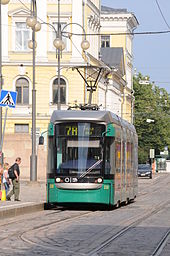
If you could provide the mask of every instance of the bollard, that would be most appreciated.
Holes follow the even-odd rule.
[[[4,190],[2,190],[1,199],[1,201],[6,201],[6,191]]]

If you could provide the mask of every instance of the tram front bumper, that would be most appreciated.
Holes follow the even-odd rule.
[[[56,184],[57,183],[49,184],[48,189],[48,198],[47,198],[49,203],[88,203],[105,204],[110,205],[108,204],[113,204],[113,197],[114,193],[113,188],[114,190],[113,183],[111,182],[104,182],[101,187],[102,188],[94,189],[65,189],[57,188]]]

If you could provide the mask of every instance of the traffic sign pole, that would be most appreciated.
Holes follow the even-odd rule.
[[[5,115],[4,122],[3,132],[2,137],[0,149],[2,152],[4,138],[5,133],[6,123],[7,115],[8,107],[6,107]]]
[[[3,134],[2,131],[2,116],[0,115],[0,131],[1,129],[0,136],[1,141],[0,144],[0,163],[3,164],[3,155],[2,151],[4,138],[5,132],[6,123],[7,115],[7,111],[9,107],[11,108],[15,108],[16,104],[17,94],[18,93],[14,91],[10,91],[2,90],[1,88],[0,101],[0,109],[2,112],[2,107],[6,107],[5,118],[4,116],[4,121]]]
[[[7,115],[8,108],[6,106],[5,116],[4,121],[4,125],[3,130],[2,137],[0,145],[0,154],[1,164],[3,164],[3,154],[2,150],[3,148],[3,144],[5,132],[6,123]]]

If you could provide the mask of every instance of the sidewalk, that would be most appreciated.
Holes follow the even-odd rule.
[[[14,201],[14,197],[11,197],[11,201],[1,201],[0,199],[0,218],[12,217],[26,213],[29,213],[44,209],[44,203],[46,199],[46,186],[45,182],[39,182],[21,181],[20,186],[20,200],[22,201]]]

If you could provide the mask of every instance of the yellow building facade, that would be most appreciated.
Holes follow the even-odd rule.
[[[105,47],[109,47],[113,48],[118,47],[123,47],[124,56],[125,74],[123,78],[126,82],[126,86],[123,86],[122,95],[122,117],[130,122],[133,122],[133,104],[134,100],[133,93],[133,39],[132,32],[136,29],[139,24],[134,14],[129,12],[125,9],[116,9],[102,6],[101,11],[101,35],[102,33],[101,44]]]
[[[23,1],[24,4],[18,1],[12,1],[6,6],[2,6],[3,17],[5,17],[2,29],[6,36],[3,41],[2,47],[3,51],[3,62],[2,71],[4,82],[3,89],[11,91],[17,91],[18,93],[16,108],[8,111],[8,115],[6,129],[6,133],[23,132],[31,132],[32,95],[32,52],[27,45],[32,33],[31,29],[26,26],[26,19],[30,14],[30,1]],[[100,1],[85,1],[87,2],[76,0],[62,0],[60,6],[60,14],[61,30],[66,26],[63,32],[63,40],[66,45],[66,49],[62,52],[60,73],[61,77],[61,109],[67,109],[69,105],[80,104],[85,104],[87,101],[87,93],[85,93],[85,83],[76,70],[71,69],[76,66],[86,66],[88,62],[93,64],[93,60],[90,57],[90,53],[97,62],[100,44],[99,36],[90,38],[89,35],[87,38],[91,44],[88,52],[83,52],[81,48],[81,43],[84,38],[83,28],[87,34],[99,32],[100,26]],[[55,95],[57,88],[58,66],[58,61],[53,43],[56,36],[53,26],[57,31],[58,13],[58,1],[54,0],[37,1],[37,18],[41,23],[41,31],[36,33],[36,42],[37,42],[35,67],[36,109],[37,114],[36,119],[37,133],[46,130],[51,115],[54,109],[57,109],[57,100]],[[92,27],[89,20],[96,17],[95,23]],[[98,97],[94,96],[94,103],[98,104]],[[69,40],[68,33],[73,33]],[[79,36],[73,34],[74,33],[83,34]]]
[[[94,104],[101,105],[101,109],[110,110],[121,116],[124,113],[123,117],[130,121],[131,116],[124,114],[129,112],[132,106],[131,104],[132,78],[132,38],[125,36],[118,37],[110,36],[110,47],[122,47],[124,50],[124,62],[122,67],[123,73],[119,73],[112,69],[100,59],[101,38],[100,33],[113,33],[117,31],[114,26],[109,27],[105,22],[108,14],[102,13],[100,0],[60,0],[60,18],[62,34],[62,39],[65,44],[65,48],[62,52],[61,60],[60,77],[61,109],[66,110],[71,106],[88,103],[89,99],[89,93],[85,82],[75,68],[77,66],[87,80],[89,73],[94,71],[89,69],[86,66],[104,67],[105,70],[96,89],[93,93],[92,102]],[[24,164],[24,176],[27,177],[29,170],[29,157],[31,154],[32,109],[33,69],[33,57],[32,50],[28,48],[28,42],[32,37],[32,30],[26,24],[27,17],[30,16],[30,0],[10,0],[9,5],[2,5],[2,63],[3,89],[9,91],[18,91],[16,109],[9,109],[6,122],[5,135],[3,150],[5,156],[11,164],[15,157],[19,155],[22,157]],[[36,100],[36,124],[37,146],[38,144],[38,137],[47,130],[48,125],[52,112],[58,108],[58,59],[53,42],[56,36],[58,21],[58,0],[37,0],[37,19],[41,24],[41,30],[36,33],[36,44],[37,42],[35,61],[35,78]],[[83,51],[81,47],[81,42],[85,39],[85,35],[90,44],[88,51]],[[131,19],[134,23],[130,28],[130,32],[136,26],[135,17],[131,14]],[[126,29],[132,22],[126,20]],[[116,99],[115,108],[112,104],[114,96]],[[3,107],[3,124],[4,122],[5,110]],[[116,27],[121,24],[119,18]]]

